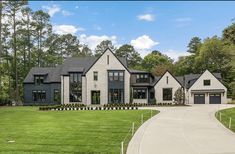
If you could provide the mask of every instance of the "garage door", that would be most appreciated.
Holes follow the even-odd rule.
[[[205,104],[205,94],[194,94],[194,104]]]
[[[212,104],[221,104],[221,94],[210,94],[209,97],[209,103]]]

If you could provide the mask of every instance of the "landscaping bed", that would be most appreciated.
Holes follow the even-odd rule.
[[[38,107],[5,107],[0,109],[0,151],[3,153],[76,153],[116,153],[120,153],[121,141],[127,136],[126,141],[130,141],[131,135],[127,135],[131,127],[133,122],[135,123],[135,131],[141,124],[141,115],[144,115],[144,121],[150,118],[152,113],[153,116],[159,111],[151,110],[128,110],[106,111],[92,111],[83,110],[79,112],[75,111],[65,112],[42,112],[38,110]]]

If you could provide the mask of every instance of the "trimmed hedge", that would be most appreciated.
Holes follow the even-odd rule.
[[[42,106],[44,107],[39,107],[39,110],[46,111],[51,110],[56,111],[71,110],[138,110],[138,107],[133,107],[135,106],[129,107],[130,106],[126,107],[100,107],[102,106],[98,107],[68,107],[52,106]]]
[[[124,103],[116,104],[118,103],[114,103],[110,104],[105,104],[102,106],[107,107],[138,107],[149,106],[153,106],[151,104],[143,103]]]

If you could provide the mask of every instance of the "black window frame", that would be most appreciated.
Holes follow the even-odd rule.
[[[145,88],[133,88],[133,99],[147,99],[147,89]]]
[[[109,101],[109,103],[112,103],[110,104],[115,103],[124,103],[124,97],[125,93],[124,95],[124,89],[120,89],[112,88],[113,89],[109,89],[108,95]],[[114,96],[115,93],[117,93],[117,96]],[[117,101],[119,102],[115,102],[115,100]]]
[[[125,74],[124,73],[126,72],[122,71],[117,70],[119,71],[112,70],[114,71],[108,71],[108,81],[111,82],[124,82],[124,78]]]
[[[94,71],[93,74],[93,79],[94,81],[98,81],[98,71]]]
[[[136,77],[136,83],[148,83],[149,81],[149,74],[137,74]]]
[[[44,75],[34,75],[34,83],[37,85],[42,85],[44,82]]]
[[[56,89],[54,89],[53,98],[54,102],[60,102],[61,97],[60,90]]]
[[[69,74],[70,78],[69,94],[69,102],[82,102],[82,74],[77,72],[74,72]]]
[[[211,84],[211,80],[209,79],[205,79],[207,80],[203,80],[203,85],[206,86],[210,86]]]
[[[41,103],[46,102],[47,95],[46,97],[46,91],[44,90],[33,90],[32,93],[32,98],[33,102],[43,102]]]
[[[163,101],[172,101],[173,99],[173,91],[172,90],[174,89],[170,88],[164,88],[163,87],[162,92]],[[170,90],[170,93],[166,94],[167,91],[165,90]]]

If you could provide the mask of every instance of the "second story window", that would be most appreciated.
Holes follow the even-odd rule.
[[[211,82],[210,84],[210,80],[204,80],[203,83],[204,81],[204,86],[210,86]]]
[[[34,80],[36,85],[40,85],[43,84],[44,80],[44,76],[40,75],[36,75],[38,76],[34,76]]]
[[[93,74],[94,81],[98,81],[98,72],[94,71]]]
[[[166,80],[167,85],[169,81],[169,77],[167,75]]]
[[[139,83],[148,82],[149,80],[148,75],[146,74],[137,74],[136,77],[136,82]]]
[[[108,77],[109,81],[124,81],[124,72],[122,71],[109,71],[108,73]]]

